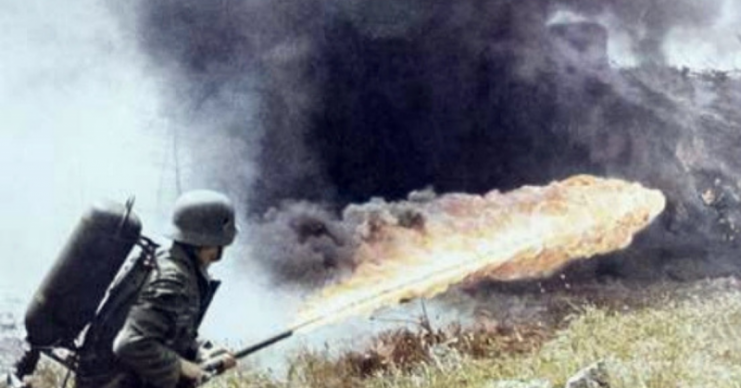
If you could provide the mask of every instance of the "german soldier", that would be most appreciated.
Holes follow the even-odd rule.
[[[199,366],[199,346],[197,342],[197,330],[218,285],[217,281],[211,280],[207,271],[210,265],[221,260],[225,247],[232,243],[237,233],[234,208],[230,200],[220,193],[204,190],[184,193],[175,203],[170,236],[174,242],[169,249],[159,254],[156,260],[156,268],[146,282],[138,297],[126,316],[122,328],[118,332],[113,343],[112,362],[108,366],[109,370],[91,370],[82,365],[77,380],[77,388],[168,388],[194,386],[206,376],[206,372]],[[230,353],[224,351],[219,355],[227,368],[233,367],[237,362]]]

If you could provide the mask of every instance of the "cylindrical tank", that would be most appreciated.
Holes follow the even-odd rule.
[[[65,346],[71,344],[85,326],[93,317],[108,287],[140,236],[142,226],[140,220],[131,210],[131,202],[126,205],[110,202],[100,202],[93,205],[82,217],[50,270],[37,290],[26,311],[25,322],[28,342],[33,346]]]

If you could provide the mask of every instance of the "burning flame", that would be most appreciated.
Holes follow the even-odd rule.
[[[508,280],[548,276],[570,261],[622,249],[631,243],[633,235],[645,227],[664,209],[665,199],[661,192],[644,188],[640,184],[581,175],[543,187],[526,186],[505,194],[493,191],[483,196],[460,194],[449,194],[423,203],[405,202],[406,210],[403,217],[395,218],[378,211],[368,211],[358,231],[362,241],[355,255],[359,266],[349,279],[327,288],[307,304],[300,314],[295,330],[308,330],[354,315],[370,313],[379,308],[395,304],[402,300],[418,297],[431,297],[460,282],[488,278]]]

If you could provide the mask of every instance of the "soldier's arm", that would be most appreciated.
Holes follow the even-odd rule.
[[[181,368],[182,361],[179,355],[167,346],[167,342],[173,335],[178,317],[184,315],[187,304],[184,281],[176,276],[165,276],[152,280],[143,291],[137,303],[133,306],[123,327],[119,333],[114,343],[114,352],[120,360],[150,384],[159,388],[170,388],[176,386],[182,373]]]

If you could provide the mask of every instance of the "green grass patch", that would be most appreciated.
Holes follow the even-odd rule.
[[[577,371],[599,360],[604,360],[611,378],[611,386],[619,388],[664,387],[741,387],[741,294],[736,290],[702,296],[698,295],[676,300],[667,295],[651,302],[654,307],[616,311],[606,307],[586,306],[567,318],[564,327],[531,351],[506,353],[496,353],[496,357],[475,357],[450,347],[447,359],[443,361],[433,355],[409,365],[399,364],[370,376],[359,376],[356,369],[343,358],[333,360],[320,353],[304,353],[293,360],[292,371],[285,382],[263,382],[254,386],[277,387],[338,388],[353,387],[376,388],[411,388],[422,387],[439,388],[460,387],[483,388],[493,380],[544,379],[560,387]]]

